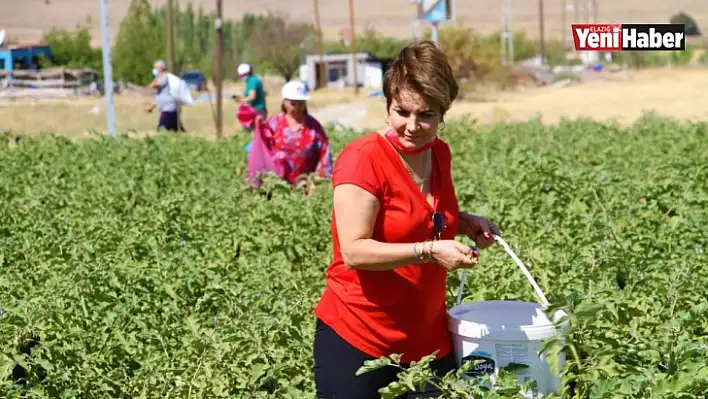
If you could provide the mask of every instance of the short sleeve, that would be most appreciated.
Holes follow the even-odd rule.
[[[383,197],[383,182],[382,175],[376,161],[375,143],[366,143],[360,146],[352,143],[343,150],[338,156],[335,163],[332,176],[333,187],[343,184],[353,184],[367,191],[378,198],[381,201]]]
[[[161,88],[168,86],[169,81],[167,75],[163,75],[159,78],[158,83],[160,84]]]

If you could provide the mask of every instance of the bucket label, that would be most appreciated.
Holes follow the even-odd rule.
[[[461,363],[463,364],[468,361],[474,362],[477,361],[482,361],[474,366],[471,370],[465,374],[470,377],[475,377],[480,376],[486,374],[492,375],[495,371],[496,363],[493,358],[491,354],[485,352],[479,351],[475,351],[468,355],[462,358]]]
[[[529,349],[527,344],[521,343],[495,343],[495,352],[499,367],[504,367],[511,363],[530,365]],[[523,374],[527,372],[526,370],[521,370],[516,374]]]

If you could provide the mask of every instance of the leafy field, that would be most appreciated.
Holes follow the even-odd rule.
[[[308,398],[313,396],[311,343],[314,330],[312,309],[324,285],[324,269],[330,260],[331,189],[324,182],[310,198],[270,180],[262,193],[250,193],[244,182],[244,135],[214,143],[187,137],[162,137],[140,140],[90,140],[74,143],[59,137],[27,138],[4,134],[0,153],[0,392],[7,397],[155,398],[164,397]],[[500,224],[505,238],[530,268],[551,301],[569,312],[572,326],[567,336],[563,398],[703,398],[708,390],[708,237],[708,126],[647,117],[626,129],[590,121],[572,121],[548,128],[534,122],[484,128],[450,123],[442,136],[452,145],[458,198],[463,208],[488,216]],[[485,299],[535,300],[531,286],[498,245],[483,252],[479,266],[471,272],[465,301]],[[452,305],[460,273],[451,274],[449,300]],[[354,136],[332,138],[337,151]],[[21,353],[31,347],[31,357]]]

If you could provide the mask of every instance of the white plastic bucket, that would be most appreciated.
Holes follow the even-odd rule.
[[[543,304],[517,301],[484,301],[460,304],[467,276],[466,270],[463,274],[456,305],[448,313],[448,327],[451,333],[458,367],[465,361],[482,360],[469,374],[466,378],[476,378],[484,374],[490,374],[494,380],[498,375],[500,369],[511,363],[526,364],[528,367],[515,373],[521,383],[531,380],[536,380],[536,388],[532,394],[544,395],[559,390],[560,379],[553,374],[544,356],[539,353],[543,339],[551,338],[560,333],[553,323],[566,314],[559,310],[553,315],[554,320],[549,320],[544,311],[548,304],[545,296],[526,268],[501,237],[494,236],[495,240],[500,243],[523,271],[533,286]]]

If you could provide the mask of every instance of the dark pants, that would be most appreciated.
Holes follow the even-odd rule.
[[[186,131],[181,123],[178,111],[161,111],[157,130],[164,129],[170,131],[179,131],[184,132]]]
[[[360,351],[341,338],[337,333],[318,318],[317,321],[314,342],[314,371],[317,394],[318,399],[378,399],[382,396],[377,391],[398,379],[397,375],[401,370],[394,367],[387,367],[356,376],[356,372],[366,361],[376,359]],[[457,368],[454,352],[431,363],[432,370],[440,377]],[[441,394],[432,387],[424,392],[410,393],[399,398],[415,398],[436,397]]]

